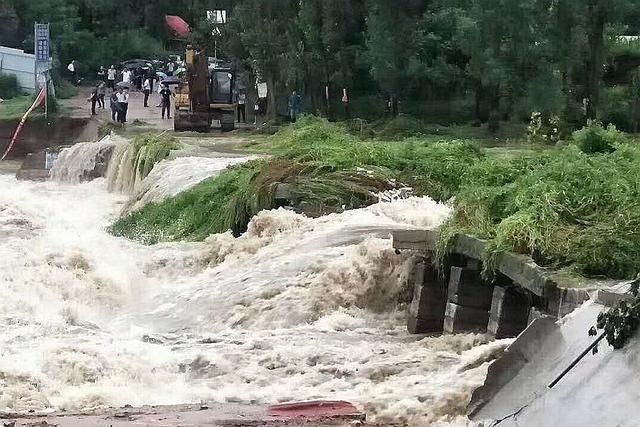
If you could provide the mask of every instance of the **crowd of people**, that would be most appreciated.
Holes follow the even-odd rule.
[[[111,117],[114,122],[126,123],[129,110],[130,94],[133,90],[143,94],[143,108],[149,108],[149,100],[154,90],[155,83],[158,82],[157,91],[160,101],[156,107],[162,108],[161,113],[163,119],[171,119],[171,99],[174,95],[167,83],[163,83],[163,78],[159,77],[162,73],[157,73],[150,69],[131,69],[126,67],[119,71],[112,64],[107,70],[102,65],[97,73],[97,83],[92,89],[88,101],[91,105],[91,114],[96,115],[96,108],[106,109],[105,100],[108,89],[110,93],[110,101]],[[167,67],[167,76],[173,73],[176,65],[170,62]]]
[[[176,69],[176,64],[171,60],[166,67],[166,73],[156,73],[152,68],[133,68],[125,67],[119,72],[113,64],[107,70],[102,65],[97,72],[97,83],[92,89],[88,101],[91,105],[91,115],[97,115],[96,108],[106,109],[105,101],[107,90],[111,91],[109,97],[112,121],[120,123],[126,123],[128,118],[130,95],[131,91],[137,91],[143,95],[143,108],[149,108],[149,102],[157,82],[157,93],[159,97],[157,108],[161,108],[161,119],[171,119],[171,98],[175,96],[167,83],[163,79],[172,76]],[[302,111],[302,97],[294,90],[287,98],[287,113],[291,122],[295,122]],[[244,89],[234,92],[234,101],[236,105],[238,123],[247,123],[247,95]],[[253,123],[257,124],[258,116],[266,113],[266,96],[255,101],[253,116]],[[73,61],[68,70],[75,74],[78,70]],[[348,99],[345,91],[343,99],[346,110],[348,107]]]

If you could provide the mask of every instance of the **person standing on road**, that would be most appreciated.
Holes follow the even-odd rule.
[[[147,73],[147,77],[149,78],[150,86],[150,94],[152,94],[154,90],[154,82],[156,78],[155,72],[153,70],[149,70]]]
[[[165,119],[165,110],[166,112],[167,119],[171,119],[170,111],[171,105],[171,97],[173,94],[169,88],[168,84],[164,84],[162,89],[160,93],[162,108],[162,118]]]
[[[126,123],[126,117],[128,106],[128,93],[124,91],[123,87],[119,87],[117,92],[118,114],[118,122],[122,123]]]
[[[96,116],[96,104],[98,101],[98,94],[97,87],[92,89],[90,96],[87,100],[87,102],[91,102],[91,112],[92,116]]]
[[[115,121],[119,121],[119,109],[117,92],[114,89],[110,97],[110,104],[112,115],[112,121],[117,122]]]
[[[172,77],[175,69],[175,65],[173,61],[171,59],[170,61],[167,65],[167,75]]]
[[[115,88],[116,75],[117,73],[115,68],[113,64],[111,66],[107,72],[107,87],[112,90],[116,89]]]
[[[289,97],[288,101],[288,105],[290,117],[291,122],[295,123],[300,112],[302,100],[295,90],[294,90]]]
[[[129,92],[128,88],[125,87],[123,92],[124,94],[124,106],[123,119],[123,123],[125,123],[127,122],[127,118],[129,102]]]
[[[144,108],[148,107],[148,102],[151,91],[151,87],[150,78],[146,77],[143,83],[142,87],[144,95]]]
[[[71,78],[74,85],[78,86],[80,82],[79,83],[78,72],[78,65],[76,60],[72,60],[69,64],[67,68],[71,75]]]
[[[131,71],[129,69],[125,69],[122,74],[122,81],[127,87],[131,85],[132,75]]]
[[[246,121],[246,94],[242,90],[238,95],[238,103],[237,110],[238,108],[237,117],[237,121],[240,123],[245,123]]]
[[[104,68],[104,66],[100,66],[100,67],[97,73],[97,77],[99,81],[104,82],[105,82],[106,76],[106,71]]]
[[[100,82],[98,85],[97,89],[98,99],[98,105],[103,109],[105,109],[105,104],[106,86],[104,82]]]

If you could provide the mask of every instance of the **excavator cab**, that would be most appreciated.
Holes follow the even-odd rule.
[[[186,72],[176,91],[176,97],[174,119],[174,130],[179,131],[207,131],[211,126],[214,120],[219,122],[223,131],[229,131],[235,129],[235,116],[236,106],[234,102],[233,95],[235,80],[235,75],[231,67],[218,66],[210,67],[208,59],[203,52],[198,51],[188,44],[186,52]]]

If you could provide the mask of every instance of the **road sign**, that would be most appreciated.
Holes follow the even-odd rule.
[[[35,23],[35,45],[36,61],[49,63],[49,44],[50,40],[49,35],[49,24],[43,24]]]
[[[36,58],[35,65],[35,78],[36,88],[41,88],[46,87],[48,79],[48,72],[50,68],[50,40],[49,23],[45,24],[35,23],[34,28],[34,49]]]

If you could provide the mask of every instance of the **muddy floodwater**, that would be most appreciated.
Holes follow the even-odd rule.
[[[393,252],[389,231],[396,228],[435,227],[447,218],[450,209],[423,197],[380,203],[368,208],[312,219],[284,210],[262,212],[251,222],[248,233],[237,239],[228,234],[215,235],[200,243],[168,243],[149,247],[107,234],[105,228],[131,203],[129,195],[108,191],[108,180],[102,179],[80,184],[19,182],[9,173],[0,174],[0,411],[21,412],[86,409],[117,405],[170,404],[206,401],[263,404],[312,399],[344,399],[352,402],[376,421],[404,421],[414,424],[466,425],[464,411],[472,390],[483,382],[488,363],[505,345],[478,334],[420,338],[406,334],[404,309],[410,260]],[[191,158],[170,160],[161,165],[166,174],[156,172],[135,198],[141,205],[173,194],[176,187],[183,189],[236,159],[219,160]],[[9,172],[14,166],[0,162],[0,171]]]

